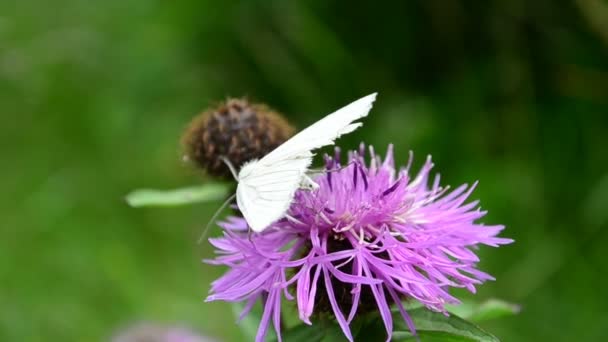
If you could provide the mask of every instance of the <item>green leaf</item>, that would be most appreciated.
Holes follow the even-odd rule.
[[[309,326],[304,324],[300,324],[282,333],[282,337],[284,341],[297,342],[318,342],[323,341],[323,337],[325,336],[325,332],[323,328],[315,326]]]
[[[448,311],[461,317],[475,322],[479,322],[504,317],[511,316],[517,314],[521,309],[519,305],[496,299],[490,299],[481,303],[476,303],[464,302],[459,305],[452,305],[448,306]]]
[[[457,335],[450,333],[438,331],[421,331],[417,332],[419,337],[417,338],[408,332],[397,331],[393,333],[392,341],[400,342],[407,341],[416,341],[420,340],[420,342],[474,342],[478,340],[463,336]]]
[[[418,308],[407,311],[414,323],[418,337],[421,342],[445,341],[460,342],[497,342],[499,339],[483,330],[478,326],[455,315],[446,316],[441,313],[434,312],[424,308]],[[361,331],[361,334],[356,337],[356,340],[364,341],[381,339],[386,333],[382,319],[377,318],[369,322]],[[393,313],[394,329],[392,337],[392,341],[416,341],[417,337],[412,334],[398,311]]]
[[[282,337],[284,341],[295,342],[346,342],[347,340],[339,325],[334,320],[330,320],[326,318],[322,318],[314,322],[311,326],[304,324],[299,324],[283,332]],[[354,334],[360,328],[360,324],[354,321],[351,325],[351,330]]]
[[[199,202],[221,200],[228,194],[229,188],[228,184],[216,183],[208,183],[203,185],[169,190],[139,189],[132,192],[126,196],[126,200],[129,205],[133,207],[156,206],[176,206],[190,204]]]

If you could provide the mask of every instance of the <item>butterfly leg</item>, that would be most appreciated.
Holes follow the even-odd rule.
[[[253,230],[250,228],[248,228],[248,238],[249,242],[253,245],[254,244],[252,238]]]

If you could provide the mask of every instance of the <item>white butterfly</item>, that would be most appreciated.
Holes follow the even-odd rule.
[[[346,106],[329,115],[303,130],[259,160],[252,160],[243,165],[237,176],[238,183],[236,195],[238,206],[244,217],[253,231],[260,232],[264,230],[271,224],[284,216],[293,200],[296,191],[300,188],[314,189],[319,186],[306,174],[314,155],[311,151],[321,147],[333,144],[335,139],[360,127],[362,123],[354,121],[368,115],[376,96],[376,92]]]

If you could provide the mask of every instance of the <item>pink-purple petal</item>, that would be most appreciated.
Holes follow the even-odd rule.
[[[514,241],[497,236],[505,226],[476,223],[487,213],[479,208],[479,200],[469,200],[478,182],[453,189],[441,185],[439,175],[431,175],[433,163],[429,155],[416,175],[411,174],[412,152],[405,168],[395,168],[392,144],[384,160],[375,154],[373,147],[369,146],[369,162],[365,162],[365,145],[349,154],[349,162],[342,168],[337,149],[335,156],[325,158],[326,169],[332,171],[315,177],[319,187],[316,191],[298,191],[288,211],[290,218],[281,219],[263,232],[250,234],[246,220],[239,217],[230,217],[218,223],[224,230],[222,237],[208,239],[217,252],[215,258],[204,261],[209,264],[226,266],[230,269],[212,284],[207,301],[218,300],[246,303],[241,318],[248,313],[258,300],[262,301],[264,310],[255,341],[264,341],[271,323],[281,341],[281,304],[283,300],[293,300],[290,290],[294,293],[300,320],[310,326],[314,310],[322,309],[323,305],[317,307],[315,301],[322,296],[329,301],[331,309],[347,340],[354,340],[349,326],[363,307],[360,302],[368,299],[361,295],[369,287],[376,307],[386,327],[388,339],[392,336],[393,323],[390,306],[395,304],[412,333],[416,334],[414,324],[400,302],[404,299],[415,300],[432,310],[445,313],[445,303],[459,304],[459,300],[450,294],[450,288],[464,288],[475,293],[477,285],[495,278],[477,269],[478,257],[475,250],[481,245],[497,247]],[[350,290],[349,306],[345,306],[335,294],[334,287],[338,283]],[[345,308],[349,310],[347,318],[341,310]]]

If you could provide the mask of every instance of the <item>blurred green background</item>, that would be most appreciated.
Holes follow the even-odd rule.
[[[446,185],[481,181],[474,195],[490,213],[483,221],[508,225],[504,234],[517,242],[499,249],[481,248],[482,268],[498,279],[481,287],[476,299],[498,297],[523,304],[521,315],[482,325],[506,341],[598,341],[608,339],[607,279],[608,205],[608,2],[599,0],[557,1],[485,1],[432,0],[366,4],[332,1],[218,1],[68,0],[48,2],[7,0],[0,2],[0,146],[1,150],[0,205],[0,341],[105,341],[117,330],[132,322],[151,321],[186,326],[228,342],[242,339],[226,303],[203,303],[210,282],[224,270],[199,263],[212,252],[207,244],[197,245],[195,240],[219,203],[168,209],[133,209],[126,206],[122,196],[136,187],[172,188],[201,182],[201,175],[180,162],[179,135],[191,117],[209,105],[230,96],[246,95],[284,112],[299,129],[360,96],[379,91],[378,101],[362,129],[340,140],[341,147],[353,148],[363,139],[383,152],[389,142],[395,142],[398,162],[404,162],[410,149],[416,153],[418,165],[431,153]]]

